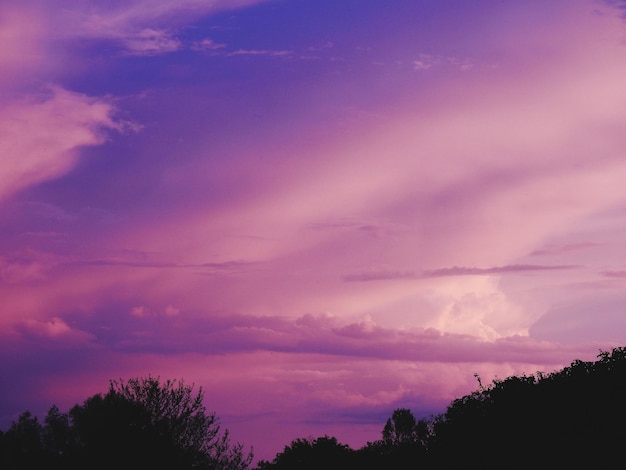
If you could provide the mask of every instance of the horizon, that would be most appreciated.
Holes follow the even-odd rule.
[[[18,5],[0,5],[0,296],[3,308],[0,321],[0,429],[4,430],[26,409],[41,417],[54,404],[63,411],[108,388],[108,381],[149,375],[182,380],[204,389],[208,411],[215,412],[233,440],[255,449],[255,460],[270,460],[294,439],[330,435],[355,449],[378,438],[393,409],[409,408],[418,419],[443,412],[450,402],[477,389],[476,374],[487,384],[497,377],[552,371],[626,343],[626,245],[623,235],[626,224],[626,132],[626,2],[619,0],[481,1],[339,0],[134,0],[113,3],[25,0]]]

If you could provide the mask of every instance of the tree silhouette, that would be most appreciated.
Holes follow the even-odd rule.
[[[292,441],[290,445],[286,446],[282,452],[278,454],[272,462],[260,461],[257,468],[261,470],[316,470],[320,469],[331,470],[341,470],[352,467],[351,463],[351,459],[353,452],[349,446],[339,443],[335,437],[324,436],[314,439],[304,439],[300,438]]]
[[[203,400],[202,389],[194,393],[193,386],[186,386],[183,381],[168,381],[161,383],[158,378],[149,377],[111,382],[109,390],[105,395],[97,394],[85,400],[83,404],[74,406],[67,414],[61,413],[55,405],[49,410],[43,427],[28,412],[23,414],[0,439],[0,461],[3,469],[14,470],[39,468],[73,470],[89,468],[94,470],[156,468],[228,470],[246,470],[252,461],[252,452],[244,453],[242,445],[229,443],[228,431],[222,431],[215,414],[207,413]]]
[[[397,408],[386,422],[382,431],[382,439],[374,442],[369,442],[361,449],[357,451],[359,467],[365,469],[384,469],[388,468],[401,469],[412,469],[425,458],[426,446],[429,434],[429,429],[426,421],[422,420],[417,421],[412,412],[405,408]]]
[[[44,461],[44,453],[42,443],[42,427],[38,421],[37,417],[33,416],[30,412],[26,411],[20,415],[17,422],[13,422],[11,426],[2,439],[2,451],[0,451],[1,458],[0,462],[3,462],[3,467],[10,470],[15,469],[27,469],[40,467]]]
[[[417,441],[417,421],[412,413],[409,409],[401,408],[395,410],[392,415],[387,421],[382,432],[383,441],[388,445],[400,445],[414,443]]]
[[[601,351],[596,362],[576,360],[560,371],[508,377],[485,386],[480,380],[476,391],[452,401],[444,413],[417,421],[408,409],[396,409],[383,427],[382,438],[346,454],[349,463],[343,467],[363,470],[432,468],[437,469],[466,469],[588,468],[601,469],[616,468],[616,462],[623,461],[623,444],[626,440],[626,348],[616,348],[609,352]],[[259,470],[312,468],[310,462],[322,462],[313,441],[300,439],[293,442],[271,463],[265,461]],[[298,460],[297,456],[306,456],[305,460]],[[331,468],[321,464],[316,468]]]
[[[192,465],[197,466],[208,460],[221,468],[237,468],[244,463],[248,464],[251,457],[243,455],[241,445],[231,446],[229,442],[228,431],[220,432],[220,426],[215,414],[207,414],[203,401],[203,392],[201,388],[195,395],[192,387],[186,386],[182,380],[177,382],[170,380],[160,383],[158,378],[149,377],[131,379],[126,382],[112,380],[109,394],[130,403],[139,404],[147,414],[147,418],[153,431],[164,444],[191,458]]]
[[[614,468],[615,462],[622,458],[620,450],[626,436],[623,424],[626,420],[626,348],[616,348],[609,352],[601,352],[595,362],[576,361],[559,371],[548,374],[525,375],[499,380],[451,403],[446,412],[435,420],[433,445],[429,449],[431,459],[446,468],[587,468]]]

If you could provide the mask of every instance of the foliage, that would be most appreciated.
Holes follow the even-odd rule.
[[[203,402],[202,388],[196,393],[182,381],[168,381],[161,383],[158,378],[149,377],[120,381],[112,381],[108,393],[94,395],[64,414],[55,405],[50,409],[42,425],[26,411],[0,439],[0,466],[4,469],[58,468],[69,469],[101,469],[174,468],[179,469],[244,470],[250,466],[252,452],[245,454],[241,445],[230,445],[228,431],[222,431],[215,415],[207,412]]]

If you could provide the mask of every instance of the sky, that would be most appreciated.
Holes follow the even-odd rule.
[[[233,440],[254,447],[256,459],[270,459],[294,438],[330,435],[356,448],[379,438],[385,421],[395,408],[410,408],[418,418],[443,412],[450,401],[477,389],[477,381],[558,370],[575,359],[594,360],[599,351],[626,344],[626,79],[626,2],[615,0],[208,0],[25,0],[0,4],[0,429],[5,429],[26,409],[42,417],[54,403],[64,410],[108,388],[109,380],[149,375],[182,380],[204,390],[206,407],[217,414]]]

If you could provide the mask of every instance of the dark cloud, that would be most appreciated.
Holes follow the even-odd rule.
[[[477,267],[472,267],[456,266],[423,271],[421,274],[417,274],[413,271],[370,271],[346,275],[342,279],[347,282],[358,282],[413,279],[436,277],[479,275],[506,274],[540,271],[544,271],[574,269],[580,267],[577,265],[543,265],[521,264],[516,264],[512,265],[506,265],[483,268]]]
[[[450,268],[444,268],[424,271],[424,276],[429,277],[452,276],[475,275],[503,274],[524,272],[543,271],[573,269],[580,267],[576,265],[542,265],[520,264],[507,265],[484,268],[454,266]]]
[[[134,307],[130,304],[117,304],[89,315],[82,313],[70,314],[51,323],[24,326],[17,330],[13,343],[16,349],[39,350],[43,347],[36,343],[36,338],[45,339],[48,348],[63,339],[64,349],[75,347],[123,353],[148,353],[166,355],[193,353],[213,355],[235,352],[265,351],[298,354],[317,354],[346,357],[424,362],[444,361],[454,363],[482,361],[492,363],[518,362],[559,363],[573,355],[574,351],[525,337],[509,337],[490,342],[468,335],[445,333],[432,328],[397,329],[380,326],[369,321],[347,323],[326,315],[306,315],[295,319],[285,317],[224,314],[212,312],[172,312],[164,308]]]

